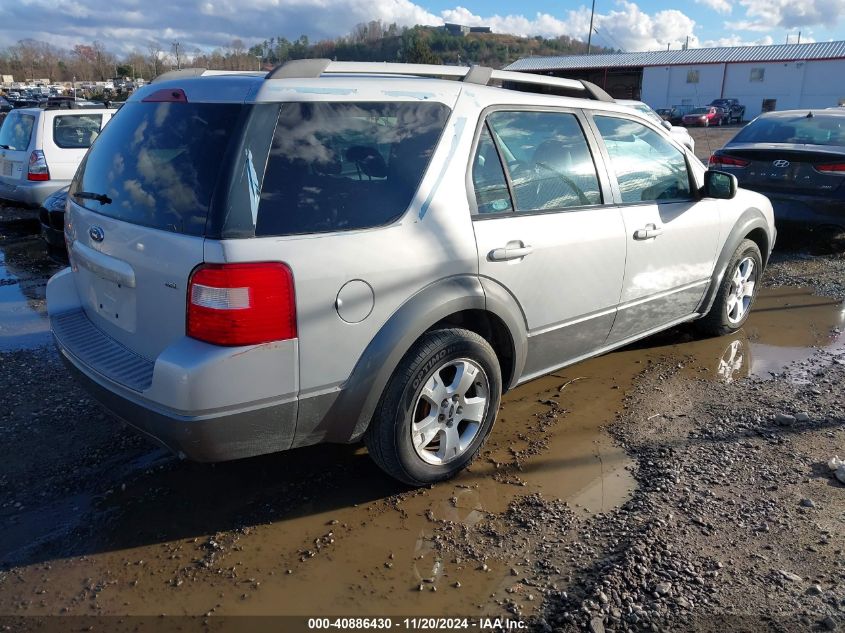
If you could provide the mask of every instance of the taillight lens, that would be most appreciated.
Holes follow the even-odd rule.
[[[728,155],[716,154],[712,154],[709,160],[709,166],[722,166],[743,167],[747,167],[750,163],[749,161]]]
[[[31,181],[48,181],[50,178],[49,171],[44,154],[42,150],[35,150],[30,154],[27,179]]]
[[[832,163],[830,164],[826,164],[816,165],[815,168],[818,172],[829,174],[840,174],[845,175],[845,163]]]
[[[295,338],[297,334],[294,284],[291,270],[284,264],[276,262],[262,263],[224,264],[206,264],[197,268],[191,276],[188,290],[187,335],[209,343],[225,346],[250,345]]]

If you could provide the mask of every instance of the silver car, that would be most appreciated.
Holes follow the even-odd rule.
[[[47,292],[51,325],[62,356],[99,400],[115,414],[185,457],[203,461],[234,459],[323,442],[365,442],[373,458],[387,473],[414,486],[450,477],[474,459],[492,428],[503,392],[528,380],[696,318],[704,331],[717,335],[739,329],[747,317],[776,236],[768,199],[736,187],[735,177],[707,169],[659,125],[624,106],[590,83],[479,68],[364,64],[308,60],[284,65],[268,74],[178,71],[135,93],[88,153],[70,187],[66,230],[71,266],[50,279]],[[537,93],[550,87],[565,97]]]

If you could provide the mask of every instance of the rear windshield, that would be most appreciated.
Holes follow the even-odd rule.
[[[62,115],[54,117],[53,126],[53,141],[59,147],[65,149],[84,149],[90,147],[99,134],[102,123],[102,114],[86,114],[84,115]]]
[[[24,150],[28,148],[30,141],[35,118],[33,115],[21,113],[13,110],[7,115],[0,128],[0,149],[17,150]]]
[[[136,224],[192,235],[203,235],[210,205],[229,145],[238,135],[246,107],[240,104],[173,103],[153,103],[135,102],[126,104],[111,120],[86,156],[71,186],[69,194],[75,202],[98,213]]]
[[[288,103],[282,105],[268,160],[258,207],[255,234],[259,236],[339,231],[384,225],[398,218],[407,208],[423,176],[449,114],[449,109],[443,104],[431,102],[350,103],[338,102]]]
[[[828,116],[821,114],[817,114],[811,117],[804,116],[792,118],[773,117],[769,118],[758,118],[740,131],[732,142],[737,143],[778,143],[805,144],[829,146],[845,146],[845,116]]]

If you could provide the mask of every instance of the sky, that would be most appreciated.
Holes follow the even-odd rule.
[[[407,0],[1,0],[0,5],[0,49],[27,37],[63,47],[100,40],[113,52],[146,51],[150,41],[158,41],[166,51],[172,41],[179,41],[185,51],[223,47],[237,37],[249,46],[275,35],[294,39],[304,34],[312,41],[345,35],[358,23],[380,18],[385,23],[437,25],[447,22],[489,26],[497,33],[552,37],[564,35],[585,39],[589,28],[590,0],[559,2],[549,0],[489,1]],[[690,47],[701,47],[796,42],[801,31],[801,42],[845,40],[845,0],[688,0],[680,3],[669,0],[596,0],[595,44],[631,51],[678,49],[689,38]]]

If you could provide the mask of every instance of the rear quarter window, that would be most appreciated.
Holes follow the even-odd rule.
[[[53,140],[56,146],[65,149],[85,149],[90,147],[99,134],[102,124],[102,114],[76,114],[74,115],[63,115],[55,116],[53,123]]]
[[[35,117],[33,115],[12,111],[5,118],[0,129],[0,149],[18,150],[24,150],[28,148],[30,141],[35,121]]]
[[[387,224],[402,215],[409,205],[422,179],[449,115],[449,109],[444,104],[429,102],[348,103],[325,102],[321,103],[289,103],[282,105],[267,163],[258,207],[255,235],[262,236],[328,232],[366,228]]]

